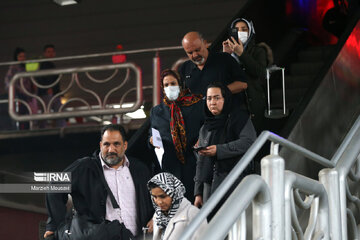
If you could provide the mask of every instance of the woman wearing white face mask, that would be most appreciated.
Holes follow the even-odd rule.
[[[162,158],[162,167],[157,171],[166,171],[173,174],[182,181],[188,191],[185,196],[192,202],[194,199],[193,191],[194,187],[194,183],[193,179],[195,175],[196,167],[196,158],[192,149],[196,142],[198,137],[200,127],[202,126],[204,117],[202,113],[203,111],[202,95],[195,95],[190,93],[189,89],[183,89],[183,85],[179,75],[176,71],[168,69],[161,72],[161,85],[164,96],[162,103],[156,106],[151,109],[150,120],[151,128],[157,129],[160,133],[164,149],[164,154]],[[153,148],[153,141],[150,128],[150,134],[149,143]]]
[[[248,106],[252,121],[258,134],[264,129],[264,113],[266,105],[265,91],[266,87],[266,67],[271,66],[273,63],[272,51],[268,45],[264,43],[256,44],[255,39],[255,30],[252,22],[242,18],[237,18],[231,23],[231,28],[237,28],[239,41],[237,41],[233,38],[227,40],[223,42],[223,51],[232,55],[238,62],[240,66],[245,72],[248,78],[248,88],[246,91],[248,103]]]

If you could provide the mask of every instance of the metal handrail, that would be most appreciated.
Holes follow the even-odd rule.
[[[271,134],[269,135],[268,140],[270,140],[273,142],[277,143],[294,151],[313,161],[318,163],[325,167],[334,167],[335,165],[332,161],[321,156],[294,143],[279,136],[275,134],[270,132]]]
[[[360,116],[359,116],[351,128],[342,142],[340,146],[337,150],[333,156],[331,160],[334,164],[338,164],[339,160],[346,150],[347,147],[350,143],[354,136],[360,128]]]
[[[0,63],[0,66],[10,65],[22,63],[35,63],[49,61],[55,62],[56,61],[73,60],[78,59],[102,57],[120,54],[134,54],[154,52],[157,54],[153,59],[154,80],[153,81],[154,86],[153,91],[153,106],[159,104],[160,100],[160,67],[156,67],[160,61],[159,52],[177,50],[181,50],[183,46],[167,46],[169,47],[150,48],[133,50],[123,51],[117,51],[101,53],[79,55],[62,57],[50,58],[34,59],[23,61],[12,61]],[[9,103],[9,111],[11,117],[15,120],[20,121],[54,119],[73,117],[74,115],[68,112],[54,113],[50,113],[50,107],[53,102],[51,101],[46,110],[40,117],[40,114],[24,116],[14,116],[16,115],[11,108]],[[43,70],[38,72],[29,72],[20,74],[19,77],[32,77],[54,74],[62,74],[79,72],[82,68],[75,68]],[[92,114],[99,115],[109,115],[134,111],[140,107],[140,103],[138,102],[131,108],[123,109],[111,112],[105,112],[100,110],[88,112],[79,112],[78,116],[91,116]],[[43,108],[45,105],[43,100],[39,97],[25,91],[28,95],[36,99]],[[137,98],[142,92],[141,85],[138,85],[136,90],[137,94]],[[44,87],[32,79],[32,82],[38,87]],[[64,91],[54,96],[52,100],[56,97],[60,96]],[[58,84],[59,80],[58,78],[52,85]],[[92,71],[90,66],[87,71]],[[11,94],[9,89],[9,100]],[[91,91],[90,94],[95,95]],[[77,84],[80,85],[80,84],[77,80]],[[48,87],[53,87],[49,85]],[[105,105],[106,100],[104,100]]]
[[[250,203],[254,200],[255,204],[254,212],[261,213],[252,221],[263,230],[257,233],[262,235],[258,236],[253,239],[260,239],[259,237],[263,239],[271,239],[271,214],[267,214],[271,209],[271,197],[269,188],[263,179],[257,175],[250,175],[245,177],[241,183],[236,188],[223,205],[216,215],[203,232],[199,239],[223,239],[233,224],[239,217],[242,212],[247,208]],[[221,230],[217,227],[221,225]],[[240,197],[242,201],[238,201]],[[219,217],[221,216],[226,216],[223,218]],[[236,205],[236,208],[231,207]],[[186,239],[182,237],[181,239]]]
[[[290,149],[326,167],[334,167],[334,164],[329,160],[300,146],[285,139],[271,132],[267,131],[263,131],[260,135],[240,160],[229,174],[204,205],[202,209],[189,226],[184,232],[181,238],[182,240],[189,239],[196,230],[200,225],[206,218],[231,187],[255,156],[268,139],[270,140]]]
[[[87,54],[79,55],[68,56],[64,57],[48,58],[35,59],[23,61],[12,61],[4,62],[0,63],[0,66],[15,65],[15,64],[24,63],[35,63],[49,61],[60,61],[71,60],[87,58],[92,58],[108,56],[120,54],[135,54],[140,53],[157,52],[173,50],[178,50],[182,49],[182,46],[168,46],[170,47],[150,48],[133,50],[123,51],[117,51],[102,53]]]
[[[9,86],[9,115],[14,119],[18,121],[41,120],[64,118],[77,117],[82,116],[105,115],[111,115],[120,113],[131,112],[137,110],[141,106],[143,97],[142,93],[142,84],[141,71],[139,67],[132,63],[123,63],[121,64],[114,64],[97,66],[83,67],[72,68],[62,69],[53,69],[35,72],[27,72],[17,73],[11,80]],[[14,105],[12,104],[15,100],[15,81],[27,77],[33,77],[31,78],[42,76],[70,73],[74,75],[80,72],[88,72],[100,70],[109,70],[118,69],[121,68],[131,69],[135,72],[136,78],[136,101],[132,107],[126,108],[109,109],[105,109],[105,100],[101,105],[101,101],[97,96],[99,103],[100,109],[91,109],[91,111],[76,111],[66,112],[48,113],[36,114],[24,116],[18,115],[14,110]],[[40,98],[33,94],[29,94],[29,96],[37,98],[43,105],[45,104]],[[75,75],[72,80],[79,82]],[[67,90],[66,89],[56,95],[61,94]],[[46,109],[49,110],[50,105],[51,101],[50,100],[49,107]],[[87,89],[82,89],[85,91]]]
[[[347,215],[351,213],[347,211],[347,204],[346,189],[348,185],[346,179],[346,177],[349,173],[355,161],[350,161],[359,157],[360,153],[360,115],[351,129],[347,135],[344,141],[347,144],[341,145],[341,150],[336,152],[338,157],[333,159],[337,161],[335,169],[338,172],[340,200],[340,205],[339,203],[341,218],[340,216],[341,222],[341,239],[345,240],[349,238],[347,238]]]
[[[321,202],[319,220],[323,231],[316,231],[315,236],[336,236],[335,239],[341,239],[337,236],[340,234],[342,239],[347,239],[346,227],[348,222],[346,220],[348,212],[346,206],[346,176],[350,171],[351,167],[357,159],[360,153],[360,115],[344,139],[337,152],[331,160],[322,157],[272,133],[264,130],[257,139],[209,199],[198,214],[189,225],[181,237],[181,240],[190,239],[192,235],[227,192],[256,154],[266,141],[270,140],[290,149],[318,163],[322,164],[325,168],[320,172],[319,177],[322,184],[316,182],[303,176],[287,173],[288,176],[292,176],[292,180],[287,182],[287,188],[289,188],[289,183],[295,184],[298,188],[300,183],[304,183],[303,190],[309,193],[316,193],[320,198]],[[335,197],[331,189],[340,187]],[[338,214],[331,212],[337,209],[342,213]],[[340,196],[340,204],[336,197]],[[327,197],[330,205],[325,202]],[[330,197],[325,196],[325,190]],[[287,237],[292,233],[287,232]],[[330,211],[329,215],[324,211]],[[329,225],[328,216],[331,220]],[[330,225],[331,233],[328,232],[329,230]],[[315,230],[310,230],[307,234]],[[274,151],[276,155],[276,146]]]

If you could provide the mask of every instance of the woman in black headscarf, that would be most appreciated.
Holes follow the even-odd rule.
[[[231,103],[231,93],[229,89],[221,83],[213,83],[208,86],[207,91],[205,111],[205,124],[200,128],[198,146],[204,148],[198,151],[199,155],[199,159],[197,163],[194,194],[196,195],[194,206],[201,206],[210,194],[214,192],[221,183],[256,139],[256,133],[248,114],[246,111],[236,110],[232,110]],[[254,167],[249,165],[242,175],[250,174]]]

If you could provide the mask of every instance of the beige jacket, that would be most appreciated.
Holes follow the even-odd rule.
[[[184,231],[187,226],[197,214],[200,210],[194,206],[184,197],[177,212],[173,218],[169,222],[165,231],[163,240],[178,240]],[[161,240],[161,235],[160,230],[157,225],[155,216],[154,214],[153,221],[154,225],[153,236],[153,240]],[[200,226],[193,235],[192,239],[197,239],[207,225],[207,223],[205,220]]]

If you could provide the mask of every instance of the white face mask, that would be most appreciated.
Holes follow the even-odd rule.
[[[238,32],[238,38],[244,45],[248,39],[248,34],[247,32],[239,31]]]
[[[173,101],[177,99],[179,95],[180,91],[180,87],[178,86],[167,86],[169,87],[165,87],[164,90],[166,95],[169,100]]]

